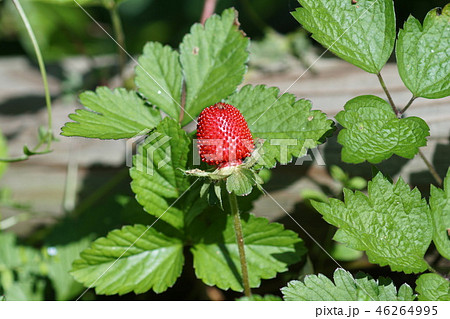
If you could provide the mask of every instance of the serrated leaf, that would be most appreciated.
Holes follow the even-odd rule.
[[[251,193],[252,189],[253,189],[253,185],[257,184],[261,180],[257,174],[252,170],[244,168],[239,168],[232,173],[226,180],[226,188],[229,193],[235,192],[234,193],[239,196],[245,196]]]
[[[362,273],[353,278],[351,274],[343,269],[339,268],[334,272],[334,283],[324,275],[307,275],[303,281],[290,281],[287,286],[281,289],[285,301],[412,301],[415,297],[410,286],[403,284],[398,291],[391,280],[382,277],[378,280],[374,280],[369,276]]]
[[[358,191],[354,192],[344,188],[344,201],[331,198],[329,203],[313,202],[313,206],[321,213],[327,222],[339,228],[334,237],[335,240],[343,243],[354,249],[366,251],[369,261],[383,266],[389,265],[393,271],[402,271],[406,273],[417,273],[427,269],[427,265],[423,258],[426,251],[431,241],[432,233],[431,218],[428,206],[417,189],[411,190],[408,185],[400,178],[394,186],[379,172],[368,185],[368,196]]]
[[[282,298],[278,296],[272,295],[265,295],[263,296],[259,295],[253,294],[249,297],[246,296],[236,299],[236,301],[282,301]]]
[[[136,195],[136,199],[144,208],[150,214],[157,217],[178,229],[182,229],[186,222],[191,219],[207,205],[200,197],[198,191],[190,191],[181,196],[191,185],[190,179],[182,173],[187,169],[188,154],[191,146],[191,141],[184,130],[183,131],[178,123],[168,117],[163,120],[146,140],[138,146],[138,154],[133,157],[133,166],[130,170],[130,175],[132,179],[131,188]]]
[[[344,128],[339,132],[338,141],[343,147],[341,155],[343,161],[349,163],[360,163],[366,161],[373,163],[377,163],[389,158],[394,154],[407,158],[412,158],[418,153],[419,147],[425,146],[427,142],[426,137],[429,136],[429,128],[425,121],[417,117],[410,117],[402,119],[398,119],[387,102],[380,98],[372,95],[366,95],[357,97],[347,102],[344,107],[344,111],[339,112],[335,118]]]
[[[306,154],[309,148],[313,148],[320,144],[321,137],[332,128],[332,121],[327,119],[326,115],[319,111],[311,111],[312,103],[307,100],[297,100],[293,94],[286,93],[280,96],[279,88],[273,87],[267,87],[263,85],[253,86],[247,85],[230,97],[227,102],[240,110],[247,122],[254,139],[263,139],[264,143],[260,152],[261,160],[258,164],[270,168],[276,165],[276,161],[285,164],[291,161],[293,156],[300,157]]]
[[[8,153],[6,140],[5,139],[0,129],[0,158],[7,158]],[[0,177],[2,176],[8,165],[6,162],[1,162],[0,160]]]
[[[242,81],[245,72],[248,55],[247,49],[249,41],[238,28],[237,13],[234,9],[226,9],[221,16],[214,15],[207,20],[204,26],[198,23],[193,25],[189,34],[185,36],[180,46],[180,59],[183,69],[186,85],[186,113],[182,124],[187,124],[200,113],[202,109],[218,102],[233,93]]]
[[[437,249],[441,255],[450,260],[450,189],[450,169],[448,169],[446,178],[444,180],[443,189],[436,188],[434,185],[431,185],[430,196],[429,203],[430,201],[431,215],[433,226],[433,241],[435,244]]]
[[[164,46],[157,42],[149,42],[144,47],[143,54],[138,60],[138,65],[136,68],[136,73],[135,82],[138,87],[140,92],[146,97],[151,104],[156,106],[174,119],[178,121],[180,114],[181,107],[182,73],[181,66],[179,60],[179,54],[168,46]]]
[[[205,220],[198,218],[193,223],[190,231],[194,244],[191,250],[194,257],[194,266],[197,277],[208,285],[215,285],[223,290],[231,289],[235,291],[242,291],[241,272],[238,249],[235,236],[232,217],[220,211],[212,211],[204,215]],[[298,262],[306,251],[302,241],[294,232],[284,229],[282,225],[277,223],[269,223],[267,219],[247,214],[241,214],[246,256],[248,267],[250,287],[259,287],[261,279],[267,279],[275,277],[277,273],[286,271],[288,265]]]
[[[166,234],[144,225],[136,225],[134,226],[125,226],[119,230],[113,230],[105,237],[99,238],[80,254],[80,259],[75,260],[71,273],[77,281],[81,282],[86,286],[94,286],[97,294],[123,294],[131,292],[143,293],[151,289],[158,294],[172,286],[180,275],[184,261],[182,240],[173,234]]]
[[[98,87],[95,92],[91,91],[83,92],[80,96],[80,101],[86,109],[80,109],[69,115],[69,118],[75,122],[67,122],[63,128],[61,135],[68,136],[78,136],[91,138],[108,139],[112,139],[131,138],[145,130],[149,130],[155,127],[161,119],[159,111],[150,107],[134,92],[119,88],[112,91],[106,87]]]
[[[450,55],[448,49],[450,46],[450,6],[448,3],[442,11],[437,8],[430,11],[425,18],[423,25],[416,19],[410,16],[399,33],[396,49],[397,62],[400,75],[404,83],[413,94],[414,96],[428,98],[432,99],[445,97],[450,95]]]
[[[335,0],[297,0],[303,6],[298,8],[292,14],[303,27],[312,34],[313,38],[341,58],[371,73],[378,73],[389,59],[394,46],[396,30],[394,7],[392,0],[358,0],[354,5],[351,1]]]
[[[450,301],[450,282],[437,274],[427,273],[428,274],[423,274],[417,279],[416,284],[416,290],[419,294],[418,298],[420,302],[421,301]]]

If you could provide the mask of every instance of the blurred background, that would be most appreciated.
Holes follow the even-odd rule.
[[[125,165],[125,141],[105,141],[60,137],[60,129],[74,110],[79,107],[78,93],[101,85],[133,87],[133,63],[128,60],[121,78],[117,60],[117,46],[105,32],[115,35],[111,11],[107,9],[109,0],[79,0],[80,5],[101,25],[96,24],[73,0],[22,0],[21,3],[35,33],[48,71],[54,121],[53,130],[57,139],[52,146],[54,152],[7,165],[0,162],[0,300],[74,300],[83,292],[83,287],[72,279],[68,272],[74,259],[93,240],[122,225],[148,222],[148,216],[135,201],[129,186],[128,169]],[[238,10],[241,27],[251,39],[249,71],[245,78],[245,83],[275,86],[312,101],[315,109],[323,110],[331,118],[340,111],[347,100],[362,94],[385,96],[376,78],[328,53],[315,64],[314,60],[325,50],[313,41],[289,13],[299,6],[296,0],[218,0],[215,13],[232,6]],[[335,135],[299,165],[280,166],[268,173],[266,188],[282,206],[296,218],[345,268],[354,272],[361,270],[375,276],[390,276],[397,285],[406,282],[414,286],[415,276],[393,273],[388,268],[371,265],[363,253],[351,250],[331,241],[335,229],[324,222],[309,204],[309,199],[324,200],[329,196],[341,198],[343,187],[365,191],[373,167],[367,164],[351,165],[340,162],[340,148]],[[0,0],[0,158],[21,156],[24,145],[32,146],[39,142],[39,127],[46,124],[47,118],[42,80],[30,40],[11,0]],[[146,41],[157,41],[177,47],[192,24],[200,20],[205,0],[124,0],[115,7],[123,28],[124,44],[130,55],[139,56]],[[313,244],[270,198],[261,196],[253,204],[252,213],[283,223],[306,240],[309,250],[309,258],[274,279],[264,281],[256,293],[280,294],[279,289],[289,280],[301,278],[310,273],[332,274],[335,266],[321,250]],[[443,178],[449,165],[450,152],[449,141],[450,102],[448,98],[439,100],[418,99],[408,114],[425,118],[431,130],[431,137],[424,152]],[[232,300],[241,295],[206,286],[196,279],[188,258],[183,274],[174,287],[159,296],[151,292],[142,295],[98,296],[91,289],[83,296],[83,300]],[[429,183],[435,183],[420,158],[409,160],[395,156],[376,167],[395,179],[401,175],[406,181],[420,189],[424,197],[429,197]],[[398,28],[410,14],[422,21],[427,12],[435,7],[443,7],[448,1],[430,0],[395,0]],[[411,96],[398,75],[395,64],[391,62],[381,71],[398,106],[406,104]],[[426,258],[437,268],[450,267],[431,246]],[[327,166],[319,165],[322,158]],[[297,78],[308,69],[302,79]]]

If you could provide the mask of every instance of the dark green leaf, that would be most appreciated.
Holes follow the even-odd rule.
[[[182,124],[188,123],[200,113],[202,109],[218,102],[233,93],[242,81],[245,72],[248,55],[247,49],[249,41],[238,28],[237,13],[234,9],[226,9],[221,16],[214,15],[207,20],[204,26],[200,24],[193,24],[190,33],[185,36],[180,46],[180,59],[183,69],[186,85],[186,113]]]
[[[354,4],[349,0],[297,0],[303,6],[298,8],[292,14],[306,30],[312,33],[313,38],[338,56],[370,73],[378,73],[389,59],[394,46],[396,29],[393,0],[359,0]]]
[[[184,261],[182,240],[171,234],[166,234],[159,232],[154,228],[142,225],[126,226],[119,230],[114,230],[104,237],[98,239],[88,248],[83,251],[80,259],[75,260],[71,273],[77,281],[81,282],[86,286],[94,286],[97,294],[123,294],[131,292],[143,293],[151,289],[157,293],[161,293],[173,285],[180,275]]]
[[[400,178],[394,186],[380,173],[369,182],[368,189],[368,196],[358,191],[354,192],[344,188],[345,201],[330,198],[329,203],[313,202],[313,206],[321,213],[327,222],[339,228],[334,237],[335,240],[343,243],[354,249],[366,251],[370,262],[379,264],[382,266],[389,265],[393,271],[402,271],[406,273],[421,272],[428,268],[423,258],[426,251],[431,241],[432,233],[431,218],[428,206],[417,189],[411,190],[409,186]]]
[[[80,95],[81,103],[87,108],[78,110],[68,116],[75,122],[68,122],[62,129],[62,135],[67,136],[79,136],[92,138],[111,139],[131,138],[155,127],[161,119],[159,111],[150,107],[134,93],[121,88],[112,91],[107,87],[98,87],[95,92],[87,91]]]
[[[141,93],[148,99],[151,104],[156,106],[174,119],[178,121],[181,108],[181,100],[182,76],[181,66],[179,60],[179,54],[168,46],[163,46],[157,42],[149,42],[144,46],[143,55],[138,59],[139,64],[136,68],[136,76],[135,81]]]
[[[410,286],[404,284],[399,288],[398,292],[391,280],[381,277],[378,281],[364,274],[360,274],[355,278],[348,272],[343,269],[338,268],[334,273],[334,283],[323,274],[306,276],[303,282],[299,281],[291,281],[288,286],[281,289],[285,300],[290,301],[412,301],[415,297]]]
[[[403,29],[399,31],[396,53],[399,72],[403,81],[410,91],[417,97],[421,97],[433,99],[438,98],[442,98],[450,95],[450,55],[448,49],[450,46],[450,6],[448,3],[442,11],[438,8],[430,11],[425,18],[423,25],[416,19],[410,16],[404,25]]]
[[[398,119],[387,102],[380,98],[372,95],[366,95],[357,97],[347,102],[343,110],[336,115],[336,120],[345,128],[338,134],[338,141],[343,147],[341,156],[343,161],[349,163],[360,163],[366,160],[371,163],[377,163],[389,158],[394,154],[407,158],[412,158],[418,153],[419,147],[425,146],[427,142],[426,137],[429,136],[429,128],[425,121],[417,117],[410,117],[402,119]]]

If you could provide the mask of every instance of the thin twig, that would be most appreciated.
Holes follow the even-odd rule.
[[[200,21],[203,25],[207,19],[214,13],[217,1],[218,0],[205,0],[201,17]]]
[[[237,195],[233,192],[229,194],[229,200],[231,208],[231,212],[234,218],[234,228],[239,252],[241,268],[242,276],[242,281],[244,289],[244,293],[247,297],[251,296],[251,292],[248,274],[248,269],[246,260],[245,251],[244,241],[241,222],[240,218],[238,205],[236,196]]]
[[[45,66],[41,52],[36,38],[32,28],[28,19],[19,1],[20,0],[12,0],[17,9],[20,16],[24,24],[28,34],[30,38],[35,52],[43,82],[45,92],[45,96],[47,111],[47,146],[46,150],[50,150],[53,138],[52,125],[52,113],[51,98],[50,93]]]
[[[117,42],[119,43],[118,50],[119,65],[120,75],[123,84],[125,81],[125,75],[126,57],[124,49],[125,49],[125,37],[120,17],[118,10],[118,6],[115,1],[111,1],[107,7],[110,14],[113,27]]]
[[[396,115],[398,115],[398,110],[389,92],[382,76],[380,72],[376,74],[382,87],[386,95],[393,110]]]
[[[428,168],[430,172],[438,184],[441,186],[443,181],[442,180],[438,174],[432,163],[428,161],[421,150],[419,148],[419,152],[418,152],[420,156]]]
[[[400,112],[400,115],[404,114],[406,111],[412,104],[417,97],[416,97],[413,95],[409,102],[406,105]]]

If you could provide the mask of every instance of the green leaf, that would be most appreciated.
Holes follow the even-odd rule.
[[[158,294],[172,286],[180,275],[184,261],[182,240],[173,235],[159,232],[153,227],[149,228],[143,225],[134,226],[125,226],[119,230],[113,230],[105,237],[99,238],[88,248],[82,252],[79,259],[75,260],[71,273],[77,281],[81,282],[87,287],[94,286],[97,294],[123,294],[131,292],[143,293],[151,289]]]
[[[0,158],[7,158],[8,152],[6,139],[4,137],[0,129]],[[0,179],[8,165],[6,162],[1,162],[0,160]]]
[[[202,109],[218,102],[233,93],[242,81],[245,72],[248,55],[247,49],[249,41],[238,28],[237,13],[234,9],[226,9],[221,16],[214,15],[207,20],[204,26],[198,23],[193,25],[190,33],[185,36],[180,46],[180,59],[183,69],[186,85],[186,113],[182,124],[187,124],[200,113]]]
[[[307,152],[308,148],[313,148],[320,144],[320,140],[325,133],[331,130],[333,121],[327,119],[325,114],[319,111],[311,111],[312,103],[307,100],[297,100],[293,94],[286,93],[280,96],[279,88],[273,87],[269,88],[263,85],[253,86],[248,85],[243,87],[240,91],[232,95],[227,102],[240,110],[247,122],[254,138],[265,140],[260,152],[261,160],[258,164],[270,168],[276,165],[276,161],[285,164],[291,161],[293,156],[299,157],[304,156]]]
[[[68,116],[75,122],[68,122],[62,129],[62,135],[67,136],[79,136],[92,138],[109,139],[113,139],[130,138],[140,134],[145,130],[149,130],[155,127],[161,119],[159,111],[150,107],[134,92],[119,88],[112,91],[108,88],[104,87],[98,87],[95,92],[87,91],[80,95],[80,99],[85,108],[76,111]]]
[[[330,252],[330,255],[335,259],[339,261],[345,261],[347,262],[356,260],[362,257],[363,256],[363,252],[348,247],[340,243],[334,243],[334,244]]]
[[[194,266],[197,277],[201,279],[208,285],[215,285],[223,290],[231,289],[235,291],[242,291],[241,272],[238,249],[235,236],[232,216],[216,210],[203,215],[205,220],[198,218],[193,222],[190,232],[194,244],[191,250],[194,257]],[[306,251],[302,241],[294,232],[284,229],[282,225],[277,223],[269,223],[267,219],[247,214],[241,214],[246,256],[248,267],[250,287],[259,287],[261,279],[267,279],[275,277],[278,272],[283,272],[287,270],[287,266],[299,261]]]
[[[179,124],[170,118],[165,118],[145,141],[139,145],[137,154],[133,159],[133,167],[129,170],[132,180],[131,187],[136,196],[137,201],[141,204],[148,213],[161,219],[176,228],[182,229],[188,219],[192,219],[192,214],[196,215],[207,205],[200,197],[198,192],[189,191],[188,194],[182,195],[191,185],[189,178],[182,173],[187,169],[188,155],[191,145],[191,141],[185,132],[181,128]]]
[[[427,204],[417,189],[410,190],[409,186],[400,178],[395,185],[391,184],[380,172],[368,184],[368,196],[358,191],[354,192],[344,188],[344,201],[330,199],[329,203],[313,202],[313,206],[321,213],[327,222],[339,228],[334,237],[335,240],[343,243],[354,249],[366,251],[370,262],[379,264],[382,266],[389,265],[393,271],[402,271],[406,273],[421,272],[428,268],[423,258],[426,251],[431,241],[432,231],[430,212]]]
[[[404,83],[413,94],[414,96],[427,98],[431,99],[442,98],[450,95],[450,56],[448,50],[450,46],[450,6],[448,3],[443,10],[437,8],[430,11],[425,18],[423,25],[416,19],[410,16],[399,33],[396,49],[397,62],[400,75]]]
[[[437,249],[441,255],[450,260],[450,185],[450,169],[449,169],[443,184],[443,189],[436,188],[434,185],[431,185],[430,196],[429,203],[430,201],[431,215],[433,226],[433,241],[435,244]]]
[[[339,268],[334,272],[334,283],[323,274],[306,276],[303,282],[299,281],[292,281],[285,287],[281,289],[285,301],[412,301],[415,297],[410,286],[404,283],[398,291],[390,279],[381,277],[377,280],[372,279],[369,275],[361,273],[354,278],[351,274],[343,269]]]
[[[354,5],[351,1],[335,0],[297,0],[303,7],[298,8],[292,14],[303,27],[312,34],[313,38],[339,57],[371,73],[379,73],[391,55],[394,46],[396,31],[394,7],[392,0],[359,0]]]
[[[436,274],[430,273],[426,273],[428,274],[423,274],[417,279],[416,284],[416,290],[419,294],[418,298],[420,302],[421,301],[450,301],[450,282],[447,280]]]
[[[335,118],[344,128],[340,132],[338,136],[338,141],[343,147],[341,156],[343,161],[349,163],[360,163],[366,160],[371,163],[377,163],[389,158],[394,154],[407,158],[412,158],[418,153],[419,147],[425,146],[427,142],[426,137],[429,136],[429,128],[425,121],[417,117],[410,117],[402,119],[398,119],[387,102],[380,98],[372,95],[366,95],[357,97],[347,102],[344,107],[344,111],[339,112]]]
[[[182,75],[181,66],[179,60],[179,54],[168,46],[164,46],[157,42],[149,42],[144,47],[143,54],[138,61],[139,65],[136,68],[136,75],[135,82],[138,87],[140,92],[146,97],[151,104],[156,106],[174,119],[178,121],[180,115],[181,105]]]
[[[253,185],[259,185],[263,183],[263,181],[256,172],[250,169],[242,168],[237,168],[226,180],[226,188],[229,193],[235,192],[234,193],[239,196],[245,196],[251,193],[252,189],[253,189]]]
[[[253,294],[249,297],[246,296],[236,299],[236,301],[282,301],[282,298],[278,296],[272,295],[265,295],[263,296],[259,295]]]

